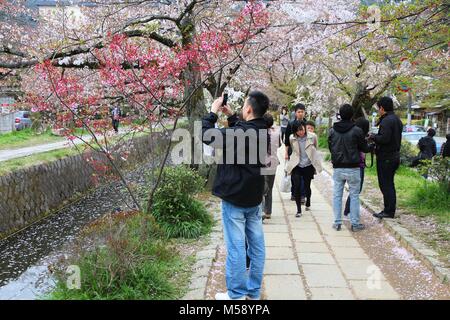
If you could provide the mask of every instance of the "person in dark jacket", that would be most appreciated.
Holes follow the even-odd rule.
[[[378,123],[379,129],[378,134],[371,134],[370,138],[376,145],[375,151],[377,159],[377,174],[380,189],[383,195],[384,204],[384,208],[382,212],[373,214],[377,218],[394,218],[396,209],[396,193],[394,181],[395,172],[399,168],[400,162],[400,153],[403,125],[400,119],[393,111],[393,100],[388,97],[381,97],[377,103],[379,109],[380,119]]]
[[[423,137],[419,140],[418,145],[420,151],[419,155],[421,159],[432,159],[437,153],[436,143],[433,137],[436,135],[436,131],[432,128],[431,128],[427,130],[427,136]]]
[[[415,167],[419,165],[421,160],[431,160],[437,153],[436,143],[433,137],[435,136],[436,132],[434,129],[431,128],[427,130],[427,136],[421,138],[418,142],[417,147],[419,148],[419,152],[417,156],[412,160],[411,167]],[[425,173],[424,177],[427,178],[427,176]]]
[[[446,141],[441,147],[441,156],[445,158],[446,157],[450,157],[450,134],[447,134],[446,137]]]
[[[295,119],[289,122],[287,126],[284,139],[285,149],[285,160],[289,160],[290,156],[292,153],[292,148],[290,144],[290,136],[294,133],[292,129],[295,121],[304,122],[304,118],[306,113],[306,109],[305,105],[300,103],[296,104],[294,109]],[[301,202],[303,203],[305,202],[306,192],[303,179],[301,178],[300,182],[301,184]],[[295,202],[294,187],[294,181],[291,181],[291,200]]]
[[[341,230],[342,220],[342,199],[344,186],[347,181],[349,186],[351,230],[355,232],[362,230],[366,227],[360,223],[360,209],[359,198],[361,181],[360,172],[360,152],[367,153],[369,149],[362,129],[356,126],[352,120],[353,114],[353,110],[352,106],[348,104],[344,104],[338,112],[342,120],[334,124],[329,133],[328,142],[334,171],[333,176],[334,185],[333,192],[333,206],[335,221],[333,226],[337,231]]]
[[[260,91],[254,91],[249,93],[242,110],[242,117],[245,121],[239,121],[237,115],[232,113],[228,106],[222,106],[223,97],[219,98],[214,102],[210,113],[202,119],[203,142],[223,150],[223,163],[218,164],[212,193],[222,199],[222,209],[224,236],[227,249],[226,269],[226,276],[227,292],[215,294],[217,300],[243,299],[247,297],[253,299],[259,299],[263,276],[265,256],[265,248],[262,221],[261,205],[264,191],[264,176],[262,172],[266,163],[268,139],[267,130],[267,124],[263,117],[269,106],[269,98]],[[228,118],[229,129],[214,129],[220,109]],[[265,157],[254,159],[255,154],[259,156],[260,135],[266,139],[265,144],[261,143]],[[248,275],[246,268],[246,241],[248,245],[248,255],[251,261]],[[236,143],[242,135],[251,137],[242,139],[244,144]],[[207,139],[210,135],[213,139]]]
[[[365,137],[368,135],[370,124],[368,120],[363,117],[359,117],[355,122],[355,125],[360,128],[361,128]],[[360,193],[362,190],[364,181],[366,162],[365,163],[366,156],[364,152],[360,152],[360,167],[359,165],[360,171],[361,182],[360,185]],[[350,212],[350,196],[348,196],[345,207],[344,211],[344,215],[347,216]]]

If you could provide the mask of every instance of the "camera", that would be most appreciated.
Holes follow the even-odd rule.
[[[225,92],[223,96],[223,99],[222,106],[226,106],[228,101],[228,93]]]

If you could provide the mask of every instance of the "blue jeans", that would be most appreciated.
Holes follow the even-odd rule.
[[[359,199],[361,178],[360,173],[360,168],[335,168],[333,176],[334,185],[333,192],[333,208],[334,212],[335,224],[342,224],[342,201],[343,193],[345,182],[347,182],[349,186],[350,210],[350,220],[352,225],[356,225],[360,223],[360,206]]]
[[[243,296],[248,296],[254,299],[260,298],[260,292],[262,283],[265,257],[265,246],[260,205],[255,207],[247,208],[238,207],[226,201],[222,201],[222,209],[224,236],[227,249],[226,268],[226,283],[229,296],[234,300]],[[246,268],[246,250],[245,246],[247,238],[248,248],[247,253],[250,259],[250,267],[248,275]]]

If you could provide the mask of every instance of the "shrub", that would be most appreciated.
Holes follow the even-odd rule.
[[[412,163],[412,159],[417,156],[419,151],[417,147],[412,145],[411,143],[403,139],[402,139],[401,143],[400,156],[400,163],[408,166]]]
[[[100,235],[104,236],[103,245],[90,250],[82,249],[80,253],[69,260],[65,261],[64,265],[76,265],[80,268],[81,282],[81,289],[69,289],[66,285],[67,274],[62,270],[56,270],[57,286],[49,298],[56,299],[105,299],[109,300],[174,299],[178,298],[176,285],[171,280],[175,271],[179,270],[182,263],[180,257],[164,244],[161,238],[157,237],[158,229],[151,217],[141,214],[129,217],[124,217],[118,220],[109,219],[106,223],[100,221],[98,226],[90,232],[98,237],[100,230]]]
[[[441,156],[436,156],[431,160],[421,160],[420,163],[421,163],[419,167],[422,174],[427,176],[431,178],[431,180],[436,181],[442,188],[447,190],[447,192],[450,192],[450,158],[445,158]]]
[[[196,238],[203,234],[207,233],[212,225],[212,218],[205,209],[202,203],[195,199],[194,196],[204,189],[205,180],[196,172],[185,166],[177,166],[164,169],[163,178],[154,196],[154,203],[152,209],[152,213],[158,223],[165,232],[168,237],[173,238],[181,237],[188,238]]]

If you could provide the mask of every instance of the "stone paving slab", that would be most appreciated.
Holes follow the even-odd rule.
[[[372,300],[378,299],[387,300],[395,300],[400,299],[400,297],[388,282],[384,281],[379,281],[379,287],[377,287],[377,284],[366,281],[350,280],[350,284],[355,292],[357,298],[361,299]]]
[[[312,294],[312,300],[354,300],[355,298],[350,289],[346,288],[310,288],[310,290]]]
[[[301,277],[298,275],[269,275],[264,277],[266,297],[269,300],[306,300],[307,298]]]
[[[288,260],[286,259],[284,260],[266,260],[264,273],[267,275],[279,275],[300,274],[296,260],[292,259]]]
[[[305,276],[307,284],[310,288],[315,287],[340,288],[347,288],[348,286],[337,265],[330,265],[308,264],[301,265]]]
[[[273,260],[282,259],[286,260],[287,259],[291,260],[295,259],[294,254],[294,253],[291,247],[266,247],[266,260]]]
[[[287,225],[274,224],[270,224],[270,221],[265,221],[263,224],[263,228],[265,233],[279,232],[284,233],[288,233],[289,231]]]
[[[327,253],[299,253],[298,255],[298,259],[301,264],[318,264],[331,265],[335,265],[336,263],[333,257],[330,253],[326,252]]]
[[[360,247],[360,246],[357,240],[356,240],[352,237],[348,237],[342,236],[344,237],[332,236],[325,236],[325,239],[330,246],[333,247]]]
[[[386,280],[382,273],[372,260],[354,259],[339,259],[338,262],[346,278],[350,280],[366,280],[366,281],[370,278],[378,278],[384,281]]]
[[[314,230],[304,230],[296,229],[298,230],[293,230],[292,236],[295,241],[302,242],[316,242],[320,243],[323,242],[323,239],[319,232],[317,232]]]
[[[326,253],[330,252],[328,247],[327,247],[325,243],[314,243],[300,242],[296,242],[295,245],[297,253]]]
[[[333,250],[334,254],[338,260],[341,259],[360,259],[369,260],[369,258],[365,252],[364,251],[364,250],[359,247],[334,247]]]
[[[266,247],[291,247],[292,243],[289,237],[289,233],[266,233],[264,234]]]

